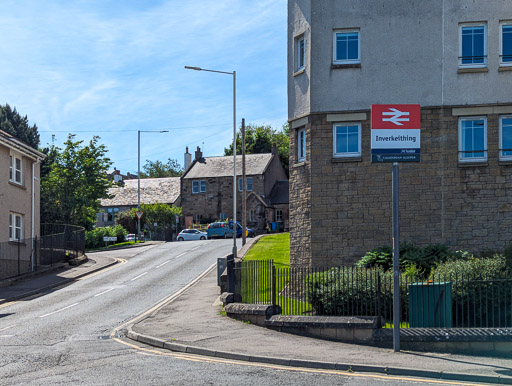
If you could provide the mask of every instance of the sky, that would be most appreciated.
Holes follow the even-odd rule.
[[[236,73],[237,128],[244,117],[247,124],[267,124],[280,129],[287,121],[286,66],[286,0],[161,0],[85,0],[79,1],[61,0],[1,0],[0,8],[0,104],[8,104],[39,127],[42,148],[53,142],[61,148],[70,132],[87,143],[96,134],[107,148],[114,167],[123,172],[137,172],[137,130],[158,132],[141,132],[141,168],[147,161],[175,159],[182,165],[186,145],[191,153],[200,145],[206,156],[220,156],[233,139],[233,75],[187,70],[183,66],[191,66]]]

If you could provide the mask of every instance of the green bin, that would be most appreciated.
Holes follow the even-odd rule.
[[[436,283],[413,283],[409,285],[409,327],[440,328],[447,328],[452,327],[452,312],[451,301],[452,295],[451,282],[440,282]]]

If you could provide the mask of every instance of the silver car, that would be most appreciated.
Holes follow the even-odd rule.
[[[178,241],[199,240],[206,240],[207,238],[207,233],[205,232],[200,231],[196,229],[184,229],[178,234],[177,239]]]

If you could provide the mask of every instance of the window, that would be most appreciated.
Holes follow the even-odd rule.
[[[221,221],[225,221],[227,217],[225,213],[221,213],[220,215],[220,219]]]
[[[276,209],[275,214],[276,223],[277,222],[282,222],[282,210],[278,209]]]
[[[298,152],[297,156],[298,162],[300,162],[305,161],[306,157],[306,132],[304,128],[299,130],[298,129],[297,138],[297,148]]]
[[[335,124],[333,132],[333,142],[334,146],[333,153],[334,157],[342,157],[361,156],[361,123],[344,123],[342,124]]]
[[[246,189],[248,192],[252,191],[253,181],[252,182],[252,177],[246,177]],[[238,188],[239,192],[242,192],[243,186],[242,182],[242,178],[239,178],[238,181]]]
[[[295,48],[296,56],[295,61],[296,59],[295,72],[302,71],[305,67],[305,42],[303,34],[302,36],[296,38],[295,41]]]
[[[478,117],[474,118],[459,118],[459,161],[463,162],[466,161],[487,161],[487,119],[484,117]]]
[[[196,223],[200,223],[202,220],[203,216],[201,214],[197,214],[195,219],[196,221]]]
[[[335,31],[333,40],[334,46],[333,60],[334,64],[343,64],[360,63],[360,35],[358,30],[345,31]]]
[[[9,178],[11,182],[16,182],[14,183],[22,184],[22,161],[21,157],[18,157],[14,155],[10,155],[10,161]]]
[[[200,193],[206,192],[206,181],[204,180],[195,180],[193,181],[192,182],[192,193],[197,193],[202,192]]]
[[[500,145],[500,160],[512,160],[512,116],[504,116],[500,118],[500,131],[499,135]]]
[[[501,25],[501,59],[500,61],[501,65],[512,66],[512,22]]]
[[[486,24],[469,24],[461,25],[460,67],[487,67],[487,47]]]
[[[256,211],[255,209],[251,209],[249,213],[249,221],[252,222],[256,222]]]
[[[22,236],[22,231],[23,219],[21,214],[13,213],[11,212],[9,215],[9,240],[12,241],[17,241],[21,240]]]

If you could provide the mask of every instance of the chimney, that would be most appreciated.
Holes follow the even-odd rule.
[[[199,146],[198,146],[196,151],[195,152],[195,160],[197,161],[203,157],[203,155],[201,151]]]
[[[186,171],[190,165],[191,163],[191,155],[188,150],[188,145],[186,148],[186,151],[184,155],[184,170]]]
[[[276,156],[278,156],[278,154],[277,143],[275,142],[273,142],[271,153]]]

